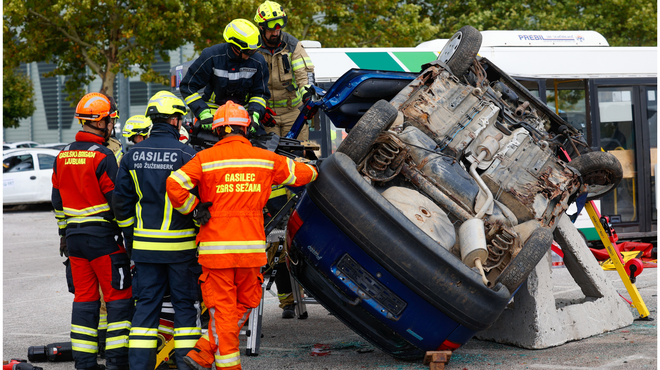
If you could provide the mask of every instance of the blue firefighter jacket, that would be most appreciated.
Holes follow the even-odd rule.
[[[175,127],[164,123],[155,123],[149,138],[137,144],[122,158],[117,175],[113,197],[113,205],[117,221],[130,244],[132,233],[132,260],[138,262],[161,263],[180,262],[196,258],[196,230],[192,214],[184,215],[174,210],[166,192],[166,180],[172,172],[176,171],[196,155],[196,151],[178,141],[179,133]]]
[[[205,109],[218,107],[230,100],[243,106],[247,105],[247,109],[250,113],[258,112],[262,118],[265,114],[266,102],[270,97],[270,92],[268,88],[269,70],[264,58],[260,53],[256,53],[247,60],[244,60],[231,49],[230,44],[226,43],[212,46],[203,50],[199,58],[192,63],[180,84],[180,91],[186,103],[197,117]],[[202,93],[198,92],[203,89]]]

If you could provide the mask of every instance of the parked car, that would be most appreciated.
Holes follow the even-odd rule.
[[[12,149],[3,151],[3,205],[10,205],[51,202],[53,165],[59,150],[40,148],[21,148],[19,149]]]
[[[350,70],[326,92],[317,90],[318,98],[307,102],[297,124],[303,121],[320,108],[336,125],[350,132],[336,152],[321,162],[319,179],[307,186],[287,225],[288,265],[296,280],[321,304],[359,334],[390,355],[404,359],[421,358],[426,351],[459,348],[477,332],[488,328],[499,316],[523,282],[552,245],[554,227],[571,202],[584,193],[592,200],[612,190],[622,178],[621,164],[609,153],[592,152],[578,132],[491,61],[476,56],[482,37],[476,29],[466,26],[450,39],[437,61],[424,65],[420,74],[359,70]],[[295,124],[290,137],[300,126]]]
[[[18,141],[20,142],[4,143],[3,144],[3,150],[6,150],[20,148],[31,148],[40,145],[39,143],[32,141]]]
[[[48,143],[46,144],[40,144],[35,147],[40,148],[45,148],[54,149],[60,151],[70,143]]]

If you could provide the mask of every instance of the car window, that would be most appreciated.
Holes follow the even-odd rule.
[[[25,144],[21,144],[17,145],[17,148],[29,148],[30,146],[30,144],[28,143],[23,143]]]
[[[53,165],[55,160],[55,156],[44,154],[38,154],[39,169],[42,170],[49,170],[53,169]]]
[[[3,172],[21,172],[34,170],[33,159],[31,154],[25,154],[9,157],[3,160]]]

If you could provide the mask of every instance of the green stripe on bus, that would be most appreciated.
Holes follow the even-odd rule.
[[[600,239],[598,233],[595,228],[591,227],[593,228],[581,228],[579,229],[585,236],[588,241],[599,241]]]
[[[411,72],[421,72],[421,66],[426,63],[436,60],[436,54],[433,52],[424,51],[426,52],[392,52]]]
[[[361,69],[385,70],[388,71],[404,71],[398,63],[386,52],[347,52],[346,55]]]

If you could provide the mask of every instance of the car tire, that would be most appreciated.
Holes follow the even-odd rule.
[[[614,190],[623,178],[623,170],[621,165],[617,158],[610,153],[604,152],[591,152],[584,153],[570,162],[569,166],[577,169],[580,173],[583,180],[589,187],[587,199],[588,201],[600,198]]]
[[[398,113],[397,109],[385,100],[379,100],[365,113],[350,131],[346,139],[342,141],[336,151],[345,154],[358,165],[367,155],[372,145],[381,133],[389,128],[396,118]]]
[[[460,78],[468,71],[474,60],[480,48],[482,40],[482,36],[478,30],[471,26],[467,25],[458,30],[444,46],[437,59],[448,65],[454,75]]]
[[[526,280],[528,276],[551,247],[553,240],[553,235],[549,228],[540,227],[534,231],[525,243],[521,251],[514,257],[497,278],[496,282],[502,283],[511,292],[515,292],[522,283]]]

